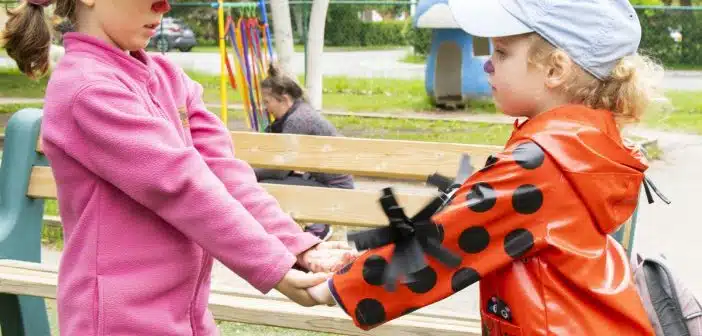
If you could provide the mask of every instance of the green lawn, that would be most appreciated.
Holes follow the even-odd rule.
[[[649,127],[667,130],[674,130],[702,134],[702,99],[700,99],[700,92],[688,91],[668,91],[665,96],[670,100],[671,106],[668,108],[659,108],[653,109],[643,117],[643,124]]]
[[[41,108],[43,104],[0,104],[0,114],[5,114],[14,113],[24,108]],[[4,125],[2,125],[4,130]]]
[[[667,69],[676,70],[702,70],[702,64],[698,64],[696,65],[667,65],[666,67]]]
[[[368,79],[337,77],[326,77],[324,81],[324,105],[326,109],[353,112],[401,112],[408,113],[434,110],[426,95],[423,80],[377,79]],[[644,117],[643,124],[648,127],[669,130],[679,130],[698,134],[702,134],[702,100],[698,98],[700,93],[693,91],[668,91],[667,95],[672,103],[672,109],[654,109]],[[47,78],[32,82],[14,69],[0,69],[0,98],[7,97],[41,98],[44,94]],[[191,77],[202,84],[205,90],[204,97],[206,102],[219,103],[220,77],[196,73],[190,73]],[[472,112],[495,113],[495,107],[490,101],[476,101],[468,104],[467,110]],[[228,103],[242,103],[239,94],[228,85]],[[13,111],[9,106],[2,109]]]
[[[401,61],[405,63],[416,64],[425,64],[427,60],[427,57],[423,55],[415,54],[411,52],[401,59]]]
[[[324,81],[324,107],[333,110],[370,112],[383,111],[421,111],[432,110],[433,108],[425,93],[424,82],[420,80],[379,79],[364,79],[341,77],[326,77]],[[0,68],[0,97],[43,98],[47,81],[46,77],[36,81],[31,80],[14,69]],[[220,76],[190,72],[189,75],[195,80],[202,84],[204,88],[204,101],[217,104],[220,100]],[[238,92],[227,85],[228,103],[241,103],[242,101]],[[476,103],[471,108],[479,107],[480,110],[494,111],[492,104]]]
[[[43,98],[48,78],[44,77],[39,80],[31,80],[14,68],[0,68],[0,98],[5,97],[36,98]]]

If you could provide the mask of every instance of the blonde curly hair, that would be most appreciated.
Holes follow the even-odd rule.
[[[609,77],[600,80],[579,66],[574,66],[561,89],[573,103],[580,103],[594,109],[611,110],[619,126],[639,122],[652,102],[665,100],[658,85],[662,79],[663,68],[653,60],[645,56],[637,54],[622,58],[615,67]],[[556,47],[537,34],[532,33],[525,36],[532,41],[528,59],[530,66],[540,67],[554,65],[561,58],[568,56],[564,51]]]

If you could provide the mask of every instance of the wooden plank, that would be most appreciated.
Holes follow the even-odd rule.
[[[269,184],[262,184],[269,193],[277,199],[283,209],[299,222],[317,222],[349,226],[368,227],[384,226],[388,224],[387,219],[380,206],[378,200],[381,195],[381,191],[358,190]],[[32,171],[27,196],[38,198],[56,198],[56,186],[50,167],[35,166]],[[398,201],[404,208],[408,215],[413,215],[431,201],[432,196],[397,192]]]
[[[36,198],[42,198],[57,199],[57,194],[56,185],[52,171],[50,167],[40,166],[33,166],[31,174],[27,194],[28,196]]]
[[[288,300],[277,300],[265,297],[246,296],[214,288],[210,296],[209,307],[216,319],[221,320],[336,333],[347,335],[403,336],[408,335],[445,335],[455,336],[464,335],[480,335],[479,320],[434,317],[423,315],[418,312],[399,318],[373,330],[366,332],[356,327],[348,316],[337,307],[320,306],[304,308]],[[55,267],[40,264],[11,260],[0,260],[0,292],[56,299],[57,274]]]
[[[270,300],[271,301],[291,301],[277,291],[273,291],[268,294],[262,294],[257,291],[219,285],[211,288],[211,293],[228,296],[246,297]],[[24,271],[38,271],[47,274],[58,273],[58,266],[53,264],[38,263],[8,259],[0,259],[0,267],[8,267],[12,273],[16,271],[20,273]],[[479,316],[465,316],[465,314],[452,311],[439,311],[427,312],[423,310],[418,310],[411,315],[414,317],[420,317],[424,319],[439,318],[443,318],[447,320],[452,320],[472,323],[479,320]],[[451,322],[455,324],[460,322]]]
[[[457,324],[437,318],[433,321],[413,319],[409,316],[402,317],[370,331],[364,331],[355,326],[350,319],[337,307],[317,307],[305,308],[290,302],[284,302],[266,305],[265,300],[246,298],[236,298],[235,303],[230,297],[212,294],[210,298],[210,308],[216,319],[230,321],[317,331],[329,332],[346,335],[401,336],[418,335],[455,336],[480,335],[479,323],[475,322],[470,324]]]
[[[455,176],[462,154],[470,154],[474,167],[481,168],[489,155],[501,150],[495,146],[396,140],[371,139],[283,134],[271,134],[248,132],[232,132],[236,155],[253,166],[265,168],[284,168],[303,171],[318,171],[332,173],[348,173],[354,175],[400,179],[425,180],[430,175],[437,172],[447,176]]]
[[[474,168],[481,168],[489,155],[502,150],[497,146],[394,140],[372,139],[284,134],[272,134],[236,131],[231,133],[237,157],[256,167],[315,172],[344,173],[360,176],[415,180],[424,181],[430,175],[436,172],[451,177],[455,176],[462,154],[469,154]],[[41,152],[41,141],[38,141],[37,151]]]

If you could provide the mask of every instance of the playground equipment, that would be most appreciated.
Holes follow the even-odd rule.
[[[487,81],[487,76],[482,69],[489,56],[492,47],[488,39],[474,37],[464,32],[455,21],[448,7],[448,0],[419,0],[414,18],[414,26],[418,28],[428,28],[433,30],[430,53],[427,59],[425,86],[427,93],[436,106],[462,108],[466,100],[491,97],[491,88]]]
[[[260,85],[266,73],[268,66],[274,57],[264,0],[253,2],[226,3],[222,0],[219,0],[211,6],[218,8],[219,42],[221,61],[220,92],[221,108],[221,118],[226,126],[228,122],[227,80],[233,89],[238,91],[243,101],[244,109],[247,116],[247,125],[252,130],[261,131],[272,121],[270,116],[263,106]],[[236,8],[240,9],[239,17],[235,20],[231,15],[227,15],[225,20],[224,7]],[[231,61],[227,50],[226,41],[230,43],[232,50]],[[259,8],[261,12],[261,20],[257,17],[256,12]]]
[[[232,88],[239,91],[243,101],[249,128],[256,131],[261,131],[272,122],[270,114],[266,112],[262,102],[262,95],[260,85],[264,78],[273,55],[272,50],[268,47],[270,39],[265,32],[264,27],[254,13],[256,6],[251,6],[236,20],[231,16],[227,17],[225,31],[228,39],[232,46],[234,67],[225,49],[225,63]]]

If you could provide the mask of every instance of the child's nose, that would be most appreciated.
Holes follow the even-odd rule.
[[[169,11],[170,11],[171,7],[168,1],[169,0],[162,0],[157,2],[152,5],[152,11],[156,12],[157,13],[165,13]]]
[[[484,71],[489,74],[493,74],[495,70],[494,67],[494,66],[491,60],[488,60],[484,65]]]

